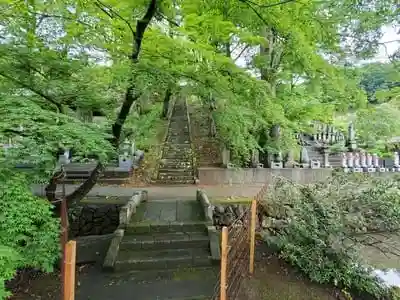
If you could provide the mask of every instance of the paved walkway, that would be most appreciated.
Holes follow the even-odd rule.
[[[188,200],[195,199],[197,189],[202,189],[206,191],[206,193],[210,199],[230,197],[252,197],[256,195],[263,185],[212,185],[204,186],[190,185],[178,186],[180,185],[172,186],[151,186],[140,188],[133,188],[113,186],[96,186],[89,192],[88,197],[106,197],[110,196],[125,197],[130,197],[137,191],[146,190],[148,193],[149,200]],[[32,186],[33,193],[38,196],[45,196],[45,185],[36,184]],[[78,185],[65,185],[66,193],[70,193],[78,187]],[[61,185],[57,191],[61,192]]]
[[[175,200],[159,201],[149,201],[141,204],[137,209],[136,213],[132,217],[131,222],[153,222],[157,223],[164,222],[183,222],[204,221],[204,216],[200,204],[196,201],[185,201]]]

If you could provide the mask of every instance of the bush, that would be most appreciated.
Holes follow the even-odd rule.
[[[10,280],[15,274],[17,269],[26,267],[39,268],[45,271],[51,271],[55,262],[59,256],[60,252],[59,243],[60,227],[58,219],[54,218],[52,213],[51,206],[46,200],[33,196],[25,179],[22,175],[14,175],[13,177],[7,178],[0,178],[0,299],[4,299],[10,294],[5,289],[5,281]]]
[[[351,174],[340,174],[325,182],[315,184],[303,185],[295,184],[285,179],[279,178],[274,182],[266,196],[264,203],[264,211],[270,224],[284,223],[284,226],[269,225],[274,229],[269,228],[272,235],[269,240],[272,246],[278,248],[281,256],[306,274],[314,281],[321,283],[332,283],[341,288],[365,292],[379,298],[388,292],[374,276],[360,257],[358,247],[364,240],[359,238],[371,232],[392,231],[398,231],[400,227],[400,184],[398,180],[385,178],[374,178],[370,176]]]

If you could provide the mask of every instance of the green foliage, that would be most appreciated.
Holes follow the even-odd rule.
[[[374,103],[380,103],[390,101],[396,95],[400,94],[398,90],[400,86],[400,82],[399,71],[393,63],[388,63],[384,64],[380,63],[373,64],[369,64],[360,69],[361,75],[361,80],[360,84],[367,93],[369,102]]]
[[[354,122],[356,127],[357,136],[362,147],[380,154],[381,155],[387,154],[386,145],[388,145],[393,137],[397,137],[400,136],[400,128],[399,124],[400,116],[400,109],[391,103],[385,103],[359,110],[356,113],[356,117]]]
[[[5,299],[8,294],[4,288],[4,282],[12,278],[18,268],[31,267],[41,269],[45,271],[51,271],[56,260],[59,256],[59,238],[60,232],[59,221],[53,217],[53,215],[50,204],[44,199],[33,196],[28,185],[29,183],[24,176],[7,174],[10,176],[4,177],[0,177],[0,277],[0,299]]]
[[[129,117],[126,122],[127,132],[126,130],[126,135],[132,137],[134,140],[138,149],[145,150],[149,149],[156,144],[160,142],[158,139],[160,134],[160,128],[165,125],[166,121],[160,118],[163,103],[154,103],[146,106],[146,112],[139,114],[136,112],[131,113]]]
[[[295,184],[283,178],[277,178],[267,193],[264,204],[264,209],[269,217],[285,219],[286,225],[276,231],[276,236],[270,238],[269,242],[278,248],[282,257],[305,273],[313,280],[319,283],[332,283],[340,287],[354,291],[366,292],[379,298],[388,292],[371,273],[368,263],[363,260],[359,247],[368,243],[365,237],[374,232],[396,232],[400,230],[400,204],[398,193],[400,182],[396,179],[373,177],[367,175],[347,174],[339,174],[324,182],[306,185]]]
[[[57,151],[61,148],[73,148],[76,156],[94,155],[104,162],[114,153],[109,134],[118,112],[126,101],[126,91],[129,86],[135,101],[125,126],[125,136],[133,135],[139,148],[151,148],[157,129],[164,123],[160,119],[162,99],[167,89],[176,94],[184,89],[186,94],[195,95],[207,106],[215,99],[216,108],[212,113],[222,142],[233,150],[233,156],[248,158],[254,148],[271,151],[292,149],[295,145],[294,134],[307,129],[310,121],[331,122],[334,112],[363,107],[366,99],[352,68],[341,67],[348,58],[358,57],[369,58],[376,52],[381,26],[393,23],[396,17],[395,0],[385,0],[376,2],[343,0],[330,3],[323,1],[284,1],[278,6],[274,0],[247,1],[204,0],[158,1],[157,12],[143,36],[140,54],[137,61],[130,58],[137,48],[137,21],[143,18],[150,1],[84,1],[80,0],[22,1],[0,0],[0,122],[0,139],[2,143],[11,139],[15,147],[5,150],[0,146],[0,183],[23,171],[14,170],[16,164],[30,164],[35,167],[27,176],[25,186],[37,179],[47,180],[55,168]],[[99,112],[107,119],[101,124],[82,122],[76,112],[77,108]],[[377,123],[389,108],[360,111],[360,118],[370,114]],[[280,141],[262,138],[274,125],[280,125],[282,134]],[[382,123],[376,131],[381,139],[385,140],[394,123]],[[368,131],[371,127],[359,119],[360,137],[369,143]],[[27,256],[18,266],[40,263],[33,257]],[[343,38],[351,40],[353,44],[343,49]],[[26,191],[20,194],[32,202]],[[395,99],[392,94],[379,96]],[[241,68],[236,64],[242,59]]]

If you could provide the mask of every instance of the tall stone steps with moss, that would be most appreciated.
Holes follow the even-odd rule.
[[[194,184],[194,175],[192,154],[190,138],[189,122],[187,116],[186,104],[181,100],[176,102],[173,109],[168,130],[167,138],[164,146],[157,177],[156,183],[163,184]]]
[[[196,152],[196,156],[197,166],[202,167],[219,167],[222,165],[221,148],[218,139],[214,137],[209,137],[210,127],[208,116],[208,108],[197,102],[188,104],[188,110],[190,118],[191,124],[192,141]]]

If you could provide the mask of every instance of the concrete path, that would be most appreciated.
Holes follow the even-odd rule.
[[[98,196],[103,197],[111,196],[126,197],[130,197],[137,191],[146,190],[148,193],[149,200],[188,200],[195,199],[197,189],[201,189],[205,190],[207,195],[211,199],[229,197],[252,197],[256,195],[263,185],[212,185],[204,186],[190,185],[178,186],[180,185],[172,186],[151,186],[140,188],[133,188],[113,186],[100,186],[96,185],[88,194],[89,197],[94,197]],[[33,193],[38,196],[45,196],[45,185],[41,184],[37,184],[32,186]],[[65,185],[66,193],[70,193],[78,187],[78,185]],[[57,191],[61,193],[61,187],[60,185]]]
[[[138,207],[136,212],[132,218],[131,223],[136,222],[140,223],[143,222],[154,222],[158,223],[163,222],[187,222],[204,221],[204,214],[200,205],[199,201],[164,200],[160,201],[154,200],[156,201],[150,201],[143,203]]]

